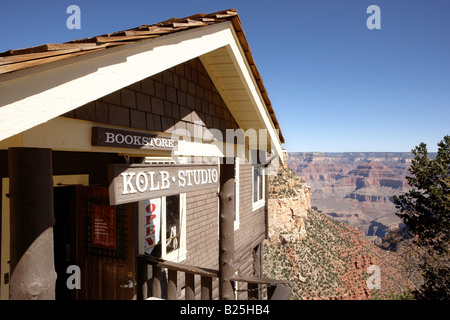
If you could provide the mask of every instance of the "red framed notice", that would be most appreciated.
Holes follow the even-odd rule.
[[[115,221],[116,217],[115,207],[106,205],[92,205],[91,209],[92,211],[92,246],[110,249],[116,249],[116,225]]]

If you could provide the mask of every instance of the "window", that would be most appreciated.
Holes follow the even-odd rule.
[[[186,193],[181,194],[146,200],[139,202],[139,254],[146,253],[167,260],[178,262],[182,261],[186,259]],[[175,162],[170,158],[151,158],[147,157],[144,162],[154,164],[169,164]]]
[[[181,241],[180,234],[181,236],[180,201],[180,195],[171,196],[165,197],[165,204],[163,204],[165,207],[165,229],[165,237],[166,249],[165,255],[169,254],[179,249]]]
[[[260,208],[265,205],[265,181],[264,168],[260,166],[254,166],[253,169],[253,184],[252,182],[253,188],[253,210]]]
[[[141,201],[139,203],[139,252],[152,255],[167,260],[177,262],[185,260],[186,256],[186,195],[183,194],[164,197]]]

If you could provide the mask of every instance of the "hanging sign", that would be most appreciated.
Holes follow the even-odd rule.
[[[109,196],[111,205],[115,205],[172,195],[211,188],[215,188],[219,187],[219,174],[218,165],[131,165],[114,164],[109,166],[110,176]]]
[[[91,144],[94,146],[103,146],[127,148],[155,150],[168,151],[172,151],[177,144],[177,140],[175,140],[169,136],[159,135],[134,131],[100,127],[92,127],[92,138]]]
[[[116,249],[116,240],[115,233],[116,235],[115,218],[115,207],[106,205],[91,205],[92,225],[92,246],[111,249]]]
[[[160,230],[161,222],[160,224],[161,214],[161,198],[155,198],[157,199],[145,200],[143,204],[145,209],[144,212],[144,226],[145,230],[144,243],[144,252],[149,254],[153,251],[154,247],[160,240]]]

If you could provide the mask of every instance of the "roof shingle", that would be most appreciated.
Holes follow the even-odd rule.
[[[273,121],[275,128],[279,130],[280,141],[284,144],[284,139],[277,119],[261,77],[257,68],[243,30],[239,16],[235,8],[208,14],[200,13],[184,18],[174,18],[151,25],[144,25],[131,29],[89,38],[75,40],[60,44],[46,44],[34,47],[13,50],[9,50],[0,54],[0,74],[9,73],[39,65],[73,57],[101,50],[106,50],[111,47],[121,46],[145,39],[155,38],[189,29],[201,27],[228,21],[231,21],[257,84],[265,102],[272,121]]]

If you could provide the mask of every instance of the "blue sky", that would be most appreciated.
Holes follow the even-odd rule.
[[[430,151],[436,151],[438,142],[450,132],[450,0],[281,0],[277,1],[255,0],[182,0],[160,1],[147,0],[107,1],[62,0],[20,1],[3,2],[0,14],[0,52],[47,43],[59,43],[81,38],[89,37],[159,22],[174,17],[180,18],[201,12],[208,13],[230,8],[237,9],[253,54],[286,139],[285,147],[289,152],[302,151],[342,152],[349,151],[387,151],[408,152],[421,142],[426,142]],[[72,3],[81,8],[81,30],[70,30],[66,28],[67,8]],[[370,4],[379,6],[381,13],[381,29],[368,30],[366,22],[371,15],[365,12]]]

